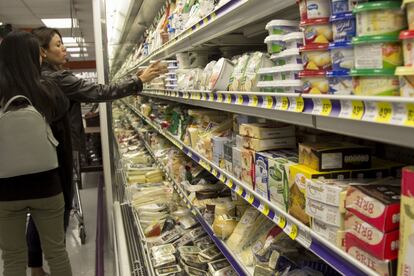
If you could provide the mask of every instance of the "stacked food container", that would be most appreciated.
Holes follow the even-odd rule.
[[[178,62],[175,60],[169,60],[165,61],[168,65],[167,70],[168,68],[168,74],[167,72],[165,81],[166,82],[165,86],[167,90],[173,90],[177,89],[177,78]]]

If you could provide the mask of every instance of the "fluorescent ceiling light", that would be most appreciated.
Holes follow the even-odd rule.
[[[89,56],[88,53],[81,54],[79,53],[71,53],[70,56],[75,58],[84,57],[88,57]]]
[[[3,25],[3,22],[0,22],[0,25]]]
[[[87,50],[87,48],[74,47],[70,47],[68,48],[67,46],[66,51],[69,52],[79,52],[83,51],[86,52]]]
[[[73,27],[77,27],[78,25],[77,19],[67,18],[54,18],[52,19],[41,19],[42,21],[47,27],[52,28],[71,28],[73,24]]]
[[[84,38],[82,37],[62,37],[62,40],[64,44],[68,44],[67,46],[75,44],[77,44],[84,42]],[[78,45],[74,45],[76,46]]]

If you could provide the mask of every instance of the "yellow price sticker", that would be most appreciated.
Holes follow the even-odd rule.
[[[379,102],[378,104],[377,102],[377,116],[376,121],[382,123],[389,123],[392,118],[393,111],[392,104],[383,102]]]
[[[211,166],[208,164],[206,164],[205,168],[207,171],[211,171]]]
[[[201,98],[202,98],[200,93],[196,93],[196,100],[201,100]]]
[[[208,23],[208,18],[207,17],[205,18],[204,19],[203,21],[205,25],[206,24]]]
[[[211,173],[215,176],[219,175],[218,174],[217,170],[216,169],[212,169],[212,172]]]
[[[232,185],[234,185],[232,180],[230,179],[228,179],[226,183],[227,186],[231,188],[234,186]]]
[[[273,98],[270,96],[266,96],[264,100],[264,107],[268,109],[271,109],[273,106]]]
[[[232,100],[232,98],[230,94],[227,94],[226,97],[226,103],[231,104]]]
[[[244,100],[242,95],[238,95],[237,98],[236,104],[241,105],[243,104]]]
[[[258,104],[258,97],[255,95],[253,95],[249,97],[249,106],[251,106],[256,107]]]
[[[276,220],[277,225],[282,229],[286,226],[286,218],[283,216],[278,216]]]
[[[219,180],[224,183],[226,180],[226,178],[222,175],[220,175]]]
[[[252,204],[254,201],[254,196],[249,193],[250,194],[247,194],[245,198],[249,204]]]
[[[322,109],[320,115],[325,116],[329,116],[330,112],[331,114],[332,108],[332,104],[330,100],[328,99],[322,99],[321,104],[322,102]]]
[[[287,110],[289,107],[289,101],[287,97],[281,97],[281,105],[280,109],[283,110]]]
[[[304,99],[301,97],[297,97],[296,100],[296,107],[295,111],[298,112],[302,112],[304,108]]]
[[[235,191],[240,197],[242,195],[243,191],[243,189],[239,186],[237,186]]]
[[[219,93],[217,95],[217,102],[223,102],[223,94]]]
[[[215,94],[211,93],[209,95],[209,101],[214,101],[214,95]]]
[[[216,13],[212,13],[211,15],[211,19],[215,19],[217,17]]]
[[[261,211],[264,215],[268,216],[270,211],[269,207],[265,204],[261,203],[258,208],[260,212]]]
[[[407,126],[409,126],[414,127],[414,104],[407,104],[407,118],[404,124]]]
[[[362,101],[352,101],[352,119],[358,120],[362,119],[364,112],[364,105]]]
[[[284,232],[287,233],[292,240],[295,240],[298,234],[298,229],[296,225],[294,224],[288,223],[284,229]]]

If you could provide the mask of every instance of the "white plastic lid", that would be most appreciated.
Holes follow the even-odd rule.
[[[276,41],[283,41],[284,36],[282,35],[269,35],[271,36],[267,36],[264,42],[264,43],[268,43]]]
[[[294,32],[284,35],[283,40],[283,41],[298,40],[303,40],[304,38],[304,33],[302,32]]]
[[[282,67],[282,71],[303,71],[304,69],[304,68],[303,64],[286,64],[284,65],[279,67]]]
[[[274,87],[278,88],[289,87],[298,87],[302,88],[303,86],[303,84],[301,80],[279,80],[275,81],[259,81],[257,85],[257,87],[265,88],[268,87]]]
[[[298,48],[290,48],[285,50],[280,53],[276,54],[273,54],[271,57],[272,60],[283,58],[291,56],[300,56],[300,52]]]
[[[288,27],[299,27],[299,23],[298,21],[290,20],[273,20],[269,22],[268,22],[265,28],[268,30],[273,27],[285,26]]]
[[[267,68],[262,68],[258,70],[258,74],[260,75],[267,74],[275,73],[296,71],[300,71],[304,70],[304,68],[302,64],[285,64],[287,65],[271,67]]]

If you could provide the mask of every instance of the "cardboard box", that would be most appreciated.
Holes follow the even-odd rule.
[[[231,141],[224,143],[224,167],[221,168],[225,169],[228,172],[232,172],[233,170],[233,145],[232,141]]]
[[[239,135],[236,135],[236,147],[240,149],[244,148],[243,147],[243,137]]]
[[[270,139],[277,138],[290,137],[295,136],[295,126],[292,125],[283,127],[278,127],[273,125],[267,124],[262,124],[256,123],[254,124],[241,124],[239,132],[241,136],[245,136],[258,139]]]
[[[272,157],[272,154],[267,152],[256,152],[255,157],[255,191],[262,196],[267,199],[269,198],[268,184],[269,176],[269,159],[273,158]]]
[[[247,137],[243,137],[243,147],[257,151],[264,151],[276,149],[293,148],[297,147],[296,146],[296,137],[274,138],[276,139],[258,139]]]
[[[371,225],[365,222],[356,216],[351,213],[347,213],[345,221],[345,226],[347,233],[358,239],[363,245],[363,248],[369,253],[379,259],[394,259],[398,257],[398,248],[399,232],[398,230],[386,233],[382,232]]]
[[[213,152],[213,163],[214,163],[220,167],[224,167],[224,144],[230,141],[231,140],[227,137],[214,137],[210,140],[212,140]]]
[[[306,182],[306,195],[307,199],[310,199],[328,204],[339,208],[341,213],[345,213],[345,201],[347,193],[347,189],[349,185],[349,181],[344,181],[332,179],[308,179]]]
[[[337,247],[345,249],[344,242],[345,238],[345,234],[346,232],[342,229],[338,227],[328,224],[325,223],[316,219],[312,219],[311,228],[313,231],[326,238],[331,243],[336,245]]]
[[[366,222],[372,225],[383,232],[389,232],[399,228],[400,210],[400,199],[401,189],[399,181],[395,179],[393,180],[381,180],[371,183],[368,185],[353,183],[348,190],[346,201],[346,209],[359,217]]]
[[[397,260],[380,260],[371,255],[363,250],[362,250],[351,241],[346,245],[346,250],[348,254],[352,256],[360,262],[371,269],[376,272],[381,276],[396,276],[397,264]]]
[[[359,169],[366,169],[371,167],[371,148],[342,142],[328,142],[326,143],[303,143],[299,144],[299,163],[318,171],[340,170]]]
[[[414,167],[412,166],[410,167],[406,167],[403,169],[402,180],[402,187],[401,210],[400,233],[400,247],[399,254],[398,275],[402,275],[413,276],[414,274],[414,205]]]
[[[233,117],[233,130],[235,133],[239,133],[240,125],[243,124],[253,123],[264,122],[265,120],[266,119],[239,114],[234,114]]]
[[[309,216],[325,223],[338,227],[343,230],[344,224],[345,213],[340,211],[340,208],[307,198],[306,199],[306,207],[305,211]]]
[[[241,152],[241,180],[250,186],[254,189],[255,173],[255,151],[247,149],[242,149]]]
[[[233,146],[232,149],[232,162],[233,174],[237,179],[241,180],[242,170],[242,154],[241,156],[242,149]]]

